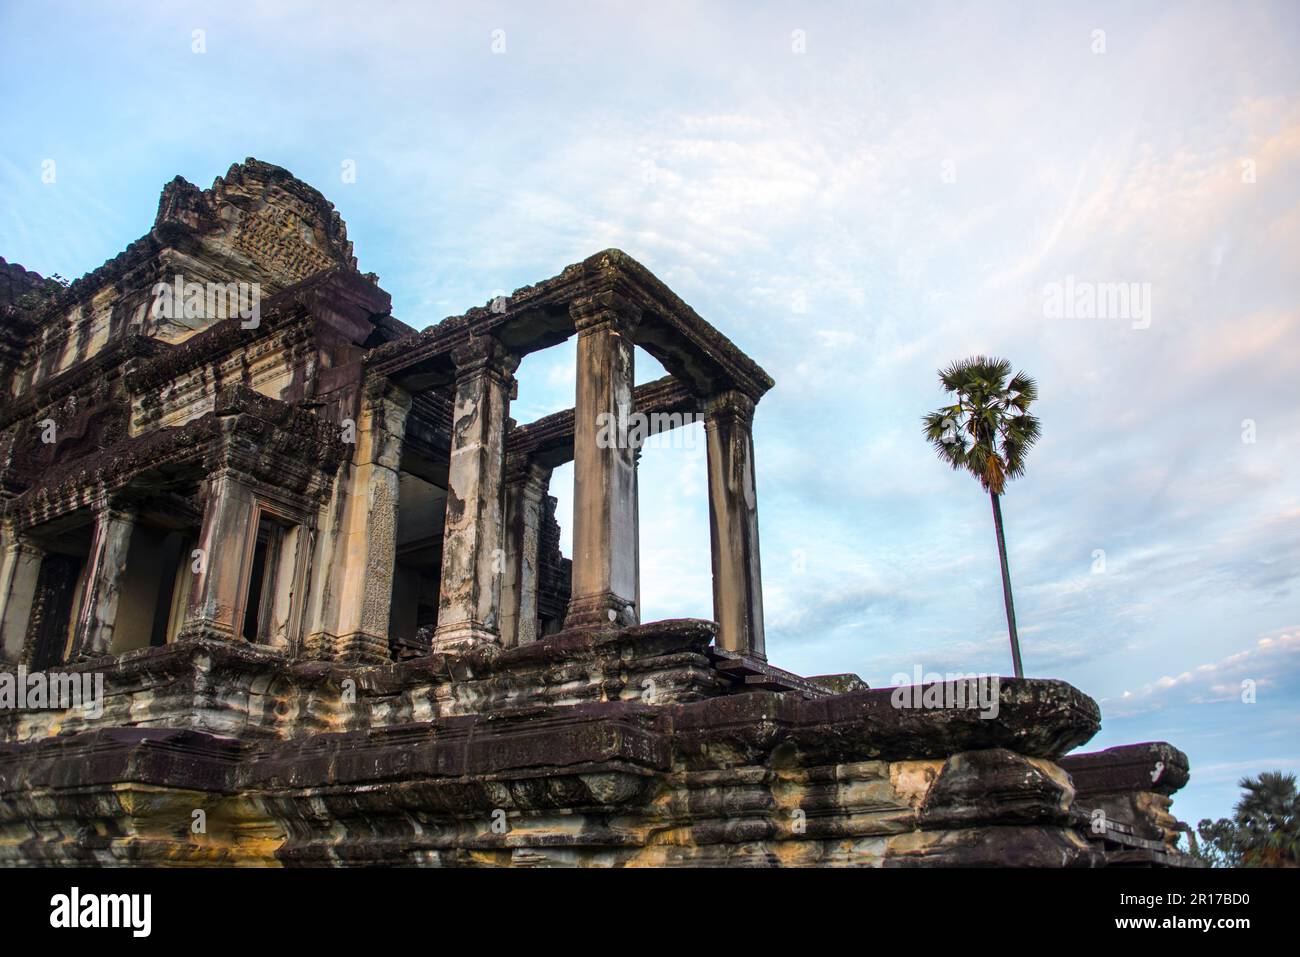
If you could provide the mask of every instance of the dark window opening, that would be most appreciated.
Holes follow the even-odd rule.
[[[257,535],[249,577],[241,631],[241,636],[252,643],[269,643],[276,598],[277,580],[280,569],[281,554],[288,527],[275,517],[264,515],[259,519]]]
[[[28,640],[31,648],[31,669],[44,670],[60,664],[63,660],[74,613],[74,606],[78,583],[84,566],[84,560],[78,557],[59,554],[48,554],[43,560],[39,571],[35,599],[29,620]]]
[[[260,524],[257,543],[255,547],[242,628],[242,636],[251,643],[259,640],[259,628],[261,621],[261,607],[267,569],[267,558],[269,547],[268,537],[265,527],[268,523],[264,518]]]
[[[151,647],[159,647],[165,645],[169,638],[169,630],[171,623],[171,612],[175,597],[178,576],[184,572],[176,569],[182,555],[187,554],[185,538],[180,533],[172,532],[164,539],[163,546],[164,563],[163,568],[168,569],[170,573],[162,575],[156,598],[149,642]]]

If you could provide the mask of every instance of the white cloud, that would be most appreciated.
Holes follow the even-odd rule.
[[[1102,700],[1101,704],[1117,717],[1130,717],[1141,712],[1169,707],[1175,695],[1179,703],[1201,704],[1243,701],[1244,682],[1252,683],[1258,695],[1277,687],[1282,681],[1294,681],[1300,677],[1300,627],[1259,638],[1254,645],[1214,662],[1205,663],[1175,675],[1163,675],[1133,690],[1126,690],[1117,701]]]

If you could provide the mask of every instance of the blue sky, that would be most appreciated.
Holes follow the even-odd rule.
[[[1001,354],[1039,379],[1044,437],[1003,502],[1026,672],[1066,679],[1102,702],[1104,729],[1089,747],[1166,739],[1190,753],[1194,777],[1174,806],[1185,820],[1228,813],[1240,775],[1300,766],[1300,48],[1300,10],[1294,3],[993,4],[505,4],[81,4],[0,2],[0,255],[45,274],[82,275],[149,230],[162,184],[178,173],[202,186],[248,155],[290,168],[339,207],[363,270],[378,272],[400,319],[420,328],[614,245],[637,257],[769,371],[778,383],[757,410],[756,439],[769,657],[804,674],[855,671],[878,687],[898,672],[1010,670],[989,502],[972,479],[941,466],[920,435],[919,417],[942,402],[934,370],[967,353]],[[684,435],[644,454],[641,508],[645,617],[707,616],[711,610],[703,442]],[[1049,318],[1043,287],[1064,281],[1150,284],[1150,320]],[[524,421],[572,404],[572,344],[525,360],[515,417]],[[571,469],[552,483],[567,518]],[[56,182],[41,182],[44,160],[56,161]],[[1245,679],[1256,682],[1256,703],[1240,700]],[[638,378],[660,374],[647,356]]]

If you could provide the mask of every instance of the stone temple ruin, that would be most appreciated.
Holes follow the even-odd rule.
[[[1064,681],[1003,679],[994,686],[996,718],[965,707],[897,706],[897,696],[847,675],[802,678],[766,662],[751,424],[757,403],[774,384],[763,370],[629,255],[610,249],[509,296],[417,332],[396,319],[375,277],[359,273],[342,220],[322,195],[280,168],[250,159],[202,191],[179,177],[164,188],[153,230],[69,288],[0,261],[0,863],[155,864],[687,865],[1182,864],[1169,796],[1187,781],[1186,756],[1163,742],[1066,757],[1100,729],[1098,705]],[[598,420],[630,412],[702,414],[706,426],[714,604],[700,620],[640,621],[636,441],[600,441]],[[509,418],[515,370],[522,356],[578,337],[575,408],[522,425]],[[553,468],[574,462],[573,558],[563,558],[549,483]],[[640,345],[671,374],[635,386],[633,346]]]

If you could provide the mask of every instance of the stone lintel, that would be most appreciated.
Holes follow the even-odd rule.
[[[574,304],[581,310],[590,302],[617,297],[640,311],[635,340],[700,396],[734,387],[757,400],[774,385],[768,374],[637,261],[618,249],[608,249],[571,266],[553,278],[517,290],[509,296],[448,319],[417,334],[375,348],[365,358],[367,366],[402,378],[430,383],[446,380],[447,353],[472,335],[494,334],[522,356],[557,344],[577,331]]]
[[[642,309],[627,296],[613,289],[606,289],[574,300],[569,306],[569,313],[578,336],[609,326],[619,334],[630,338],[634,337],[642,315]]]
[[[532,462],[554,468],[573,460],[575,410],[571,408],[546,416],[531,423],[512,429],[507,437],[507,455],[511,458],[524,458]],[[675,377],[668,376],[636,387],[633,392],[632,408],[647,417],[647,437],[685,424],[688,416],[702,415],[702,403]]]

